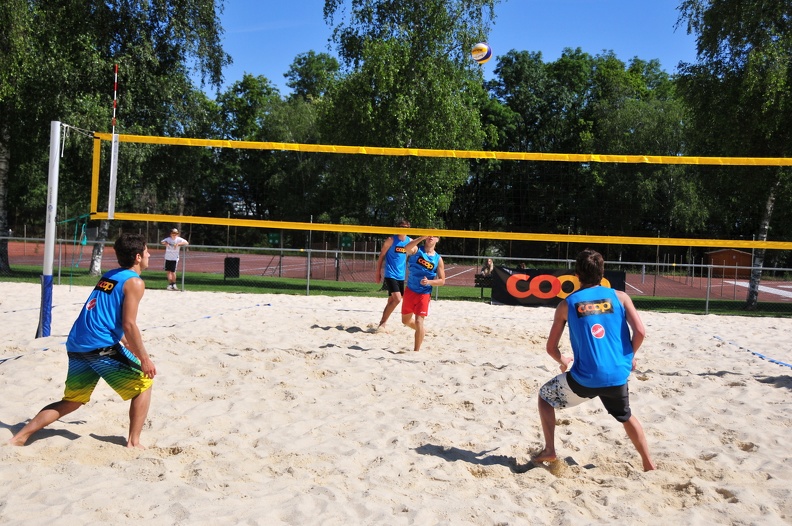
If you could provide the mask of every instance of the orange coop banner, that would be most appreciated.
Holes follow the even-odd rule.
[[[495,267],[493,274],[491,301],[499,304],[537,306],[543,305],[554,306],[574,292],[580,289],[580,283],[573,270],[553,269],[515,269],[503,267]],[[626,283],[626,273],[622,271],[612,271],[606,270],[601,284],[614,289],[624,291]]]

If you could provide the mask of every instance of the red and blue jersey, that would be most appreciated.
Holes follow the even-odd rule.
[[[417,252],[409,258],[409,273],[407,287],[418,294],[430,294],[432,289],[431,285],[422,285],[420,282],[424,276],[431,280],[437,278],[437,270],[440,262],[441,256],[436,252],[431,256],[425,253],[422,248],[418,248]]]

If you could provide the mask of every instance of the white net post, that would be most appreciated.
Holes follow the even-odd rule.
[[[116,197],[117,172],[118,166],[118,153],[119,145],[118,134],[113,133],[111,153],[110,180],[108,202],[108,219],[110,220],[114,219],[114,213]]]

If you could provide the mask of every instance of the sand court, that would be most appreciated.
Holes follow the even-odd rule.
[[[149,418],[141,437],[147,451],[126,450],[127,406],[101,381],[90,403],[35,435],[24,448],[0,446],[0,522],[5,524],[110,522],[129,525],[146,519],[161,524],[608,524],[707,523],[730,524],[792,524],[792,366],[792,319],[727,317],[640,312],[649,333],[630,381],[632,409],[641,420],[659,471],[646,473],[623,429],[595,400],[557,414],[557,464],[534,466],[528,459],[542,444],[536,404],[537,390],[559,370],[543,350],[553,310],[440,300],[432,303],[422,350],[412,353],[413,332],[390,319],[390,333],[373,333],[386,298],[226,294],[148,290],[137,321],[158,370]],[[88,287],[54,287],[52,336],[35,340],[40,286],[2,282],[0,300],[0,377],[4,390],[0,423],[2,444],[44,405],[61,398],[66,371],[65,338],[89,291]],[[567,334],[561,349],[570,353]]]

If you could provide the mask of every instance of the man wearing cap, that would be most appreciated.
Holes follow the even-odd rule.
[[[173,228],[170,233],[170,236],[162,240],[160,244],[165,245],[165,269],[167,273],[168,285],[167,290],[178,290],[176,283],[177,278],[176,271],[180,253],[180,247],[189,245],[187,240],[179,236],[179,229]]]

